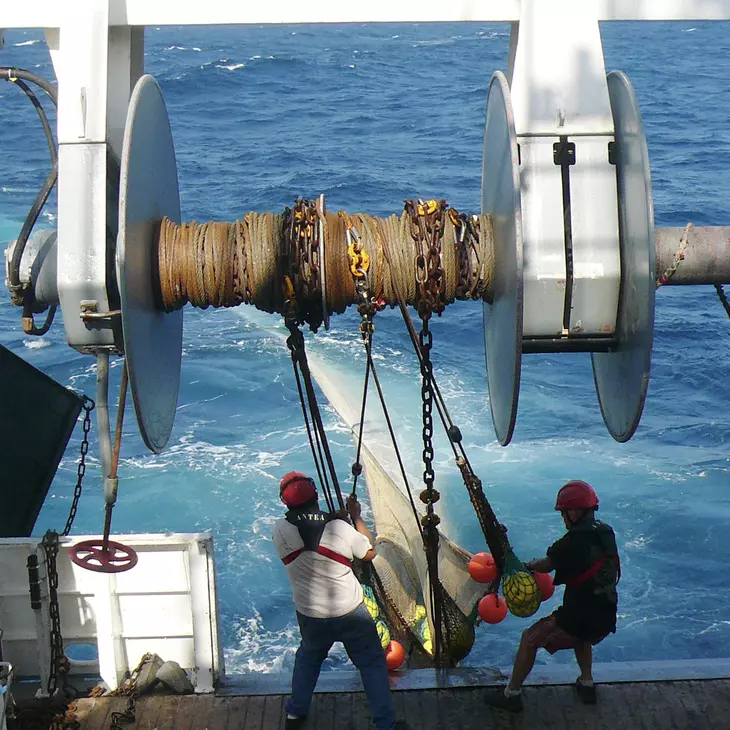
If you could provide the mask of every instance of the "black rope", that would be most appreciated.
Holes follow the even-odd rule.
[[[419,532],[423,536],[420,519],[411,488],[400,451],[398,446],[396,437],[388,410],[386,404],[384,395],[375,366],[370,353],[368,353],[368,364],[369,368],[372,372],[374,382],[376,386],[387,427],[389,432],[401,473]]]
[[[340,510],[345,510],[345,504],[337,477],[335,468],[317,400],[307,359],[303,335],[295,321],[291,318],[286,318],[286,325],[291,333],[287,343],[292,353],[292,359],[295,371],[297,374],[297,366],[303,380],[318,449],[322,465],[321,477],[324,489],[332,503],[329,510],[334,512],[334,500],[331,496],[328,475],[331,480]],[[300,387],[300,399],[304,409],[304,401]],[[317,462],[317,454],[313,452],[313,457]],[[327,469],[323,466],[326,461]]]
[[[306,405],[307,401],[304,394],[297,360],[298,356],[293,347],[290,347],[298,393],[313,459],[318,476],[329,512],[335,511],[334,504],[326,473],[323,468],[324,462],[320,439],[313,424],[310,425],[310,421]]]
[[[730,317],[730,304],[724,292],[723,284],[714,284],[715,288],[721,303],[728,317]]]
[[[353,482],[351,495],[356,496],[357,480],[362,471],[362,467],[360,461],[365,415],[369,381],[372,345],[373,325],[370,315],[365,315],[361,324],[361,329],[366,351],[366,363],[363,390],[355,461],[352,466]]]
[[[328,467],[328,472],[323,469],[328,491],[330,488],[328,477],[331,479],[340,509],[344,510],[345,505],[337,477],[323,422],[317,401],[315,392],[305,354],[299,364],[302,373],[309,403],[310,411],[312,419],[316,426],[315,433],[318,440],[320,452],[324,451],[324,457]]]

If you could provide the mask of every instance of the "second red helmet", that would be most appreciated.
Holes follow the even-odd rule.
[[[282,502],[288,507],[292,508],[300,506],[317,498],[317,493],[314,480],[301,472],[291,471],[282,478],[280,485],[280,497]]]
[[[558,492],[555,506],[555,510],[562,511],[573,509],[597,509],[599,502],[597,495],[591,486],[587,482],[580,480],[571,480],[561,487]]]

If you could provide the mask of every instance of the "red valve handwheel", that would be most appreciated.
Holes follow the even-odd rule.
[[[94,539],[80,542],[70,548],[70,554],[71,560],[82,568],[96,572],[107,573],[117,573],[126,571],[134,567],[138,561],[137,553],[131,548],[120,543],[109,540],[105,549],[103,539]]]

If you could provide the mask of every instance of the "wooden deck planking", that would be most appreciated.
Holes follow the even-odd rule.
[[[365,695],[359,692],[351,694],[352,698],[350,721],[352,730],[372,730],[372,725],[370,721],[370,716],[369,709]]]
[[[112,702],[106,699],[102,700],[90,699],[92,700],[84,700],[89,711],[85,718],[85,727],[89,730],[103,730],[110,724],[107,720],[112,709]]]
[[[572,687],[566,685],[527,687],[524,693],[525,712],[514,716],[484,704],[484,687],[398,691],[394,697],[398,717],[408,721],[412,730],[433,730],[446,728],[458,730],[566,730],[689,730],[714,730],[730,726],[730,680],[705,680],[604,684],[598,685],[598,705],[583,705]],[[208,696],[154,696],[142,698],[137,703],[137,723],[125,726],[131,730],[282,730],[284,726],[283,696]],[[374,730],[364,692],[350,693],[316,693],[306,729],[317,730]],[[83,717],[79,730],[108,730],[112,712],[126,708],[126,698],[101,698],[80,700]]]
[[[248,704],[245,730],[262,730],[264,712],[264,708],[266,697],[260,696],[253,696],[248,698]],[[208,730],[214,730],[212,727]]]
[[[225,730],[242,730],[247,727],[246,723],[248,702],[248,698],[244,697],[232,697],[230,700],[230,706],[227,721],[225,726]]]
[[[264,712],[263,717],[262,730],[278,730],[283,727],[285,714],[283,708],[283,698],[280,696],[266,696],[264,704]]]
[[[177,714],[182,698],[178,696],[168,696],[160,698],[159,702],[158,715],[156,723],[157,730],[175,730],[177,726]]]
[[[438,713],[438,699],[437,692],[425,690],[410,692],[402,692],[404,698],[402,713],[398,715],[402,719],[409,718],[414,730],[435,730],[440,727]]]

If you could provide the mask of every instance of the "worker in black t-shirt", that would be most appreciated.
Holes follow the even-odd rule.
[[[534,665],[538,648],[543,647],[551,654],[563,649],[573,649],[581,672],[575,683],[576,690],[584,703],[595,704],[596,692],[592,674],[592,646],[599,643],[610,633],[615,633],[618,596],[616,586],[620,577],[620,565],[614,532],[610,526],[594,518],[598,506],[598,499],[592,487],[584,481],[574,480],[565,484],[558,492],[555,508],[561,514],[568,533],[548,548],[546,557],[525,563],[530,570],[538,572],[555,571],[554,583],[566,585],[562,605],[552,614],[538,621],[523,632],[509,683],[504,691],[492,689],[485,698],[488,704],[513,712],[520,712],[523,708],[521,692],[522,685]]]

